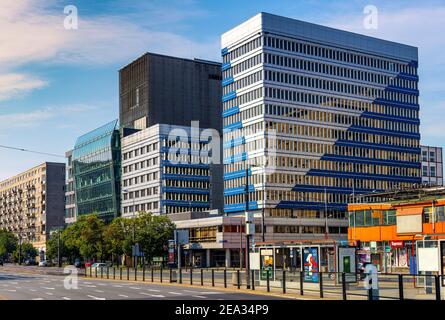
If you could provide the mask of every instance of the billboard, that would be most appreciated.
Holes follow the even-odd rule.
[[[319,248],[317,247],[308,247],[303,249],[304,275],[304,281],[307,282],[312,282],[314,283],[319,282]]]

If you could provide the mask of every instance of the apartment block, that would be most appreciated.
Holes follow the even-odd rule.
[[[64,201],[65,179],[65,163],[58,163],[47,162],[0,182],[0,229],[5,229],[14,233],[23,241],[30,241],[39,252],[42,259],[46,250],[46,242],[49,238],[51,231],[64,225],[65,199]]]
[[[66,171],[66,178],[65,201],[65,224],[70,224],[76,221],[77,214],[75,196],[74,182],[74,178],[72,160],[72,150],[66,152],[65,156],[67,160]]]

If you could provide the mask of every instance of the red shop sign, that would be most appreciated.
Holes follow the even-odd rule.
[[[391,248],[403,248],[404,246],[404,241],[390,241],[390,244]]]

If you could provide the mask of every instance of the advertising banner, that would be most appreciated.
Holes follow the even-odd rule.
[[[307,282],[311,282],[315,283],[319,282],[319,249],[316,247],[308,247],[310,248],[305,248],[303,249],[304,273],[304,281]]]

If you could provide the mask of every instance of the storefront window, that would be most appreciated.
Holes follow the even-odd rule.
[[[384,210],[383,213],[383,225],[395,225],[396,223],[396,210]]]

